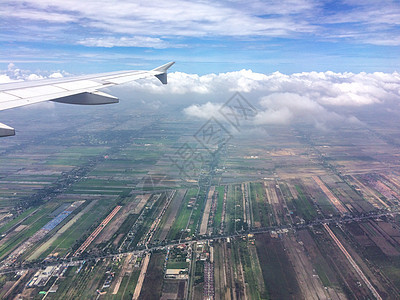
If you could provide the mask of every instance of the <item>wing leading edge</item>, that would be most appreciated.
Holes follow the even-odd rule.
[[[175,62],[170,62],[161,66],[149,71],[123,71],[57,79],[20,82],[0,85],[0,111],[46,101],[52,101],[71,104],[90,105],[97,105],[114,103],[118,103],[118,98],[100,91],[100,89],[133,81],[154,76],[158,78],[163,84],[167,84],[167,71]],[[7,125],[0,123],[0,137],[15,135],[15,130]]]

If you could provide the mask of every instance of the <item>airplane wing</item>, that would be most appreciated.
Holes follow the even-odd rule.
[[[92,105],[109,104],[118,102],[118,98],[100,91],[99,89],[121,84],[136,80],[153,76],[157,77],[163,84],[167,84],[167,71],[175,62],[170,62],[166,64],[149,71],[123,71],[64,78],[44,80],[19,82],[7,84],[0,84],[0,111],[46,101],[52,101],[71,104]],[[15,135],[15,129],[4,124],[0,123],[0,137]]]

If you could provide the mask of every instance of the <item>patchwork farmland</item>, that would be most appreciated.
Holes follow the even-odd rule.
[[[400,294],[400,167],[398,163],[399,148],[389,140],[382,137],[380,123],[371,123],[371,128],[355,128],[344,124],[341,130],[322,132],[308,125],[290,126],[265,126],[265,132],[254,133],[246,128],[212,153],[192,137],[203,124],[189,121],[172,112],[169,116],[148,112],[134,115],[118,112],[118,120],[106,124],[76,116],[76,121],[22,138],[19,145],[7,140],[0,148],[0,297],[6,299],[22,298],[27,299],[258,299],[398,299]],[[197,161],[176,161],[177,157],[188,159],[202,157]],[[179,169],[177,163],[189,165],[191,169]]]

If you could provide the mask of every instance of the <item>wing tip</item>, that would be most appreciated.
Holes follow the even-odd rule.
[[[167,84],[167,70],[176,62],[172,61],[168,63],[167,63],[152,70],[153,72],[157,72],[159,74],[155,74],[155,78],[156,76],[162,83],[163,84]]]
[[[176,64],[174,63],[176,62],[172,61],[168,63],[167,63],[152,70],[153,71],[165,73],[173,64]]]

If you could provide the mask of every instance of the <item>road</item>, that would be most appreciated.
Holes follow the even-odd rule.
[[[129,254],[140,255],[158,250],[162,250],[171,247],[177,246],[183,243],[191,243],[201,241],[206,241],[230,238],[241,237],[251,233],[251,234],[262,233],[267,233],[273,230],[276,231],[285,229],[290,230],[297,230],[314,226],[322,226],[325,224],[339,224],[349,222],[359,222],[365,220],[373,219],[400,214],[400,210],[389,212],[382,212],[372,213],[368,215],[354,217],[348,216],[333,218],[320,219],[307,224],[285,225],[253,229],[241,232],[237,232],[233,234],[221,235],[216,235],[208,237],[196,239],[186,242],[177,241],[165,244],[149,245],[147,249],[128,251],[115,254],[103,255],[92,255],[89,259],[111,258],[121,256],[125,256]],[[75,257],[64,259],[60,258],[59,260],[52,262],[40,263],[30,263],[30,267],[24,266],[18,268],[15,266],[9,266],[9,268],[1,270],[0,274],[4,274],[31,269],[36,269],[43,266],[66,264],[73,262],[82,262],[85,260]]]
[[[332,231],[327,224],[323,224],[324,227],[331,237],[335,242],[339,248],[346,257],[349,262],[370,290],[377,300],[382,300],[382,298],[371,283],[357,264],[348,252],[343,245]]]

